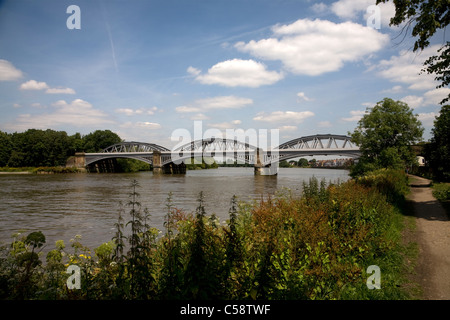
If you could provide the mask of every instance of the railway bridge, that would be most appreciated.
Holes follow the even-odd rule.
[[[275,175],[278,171],[278,163],[282,161],[300,157],[323,155],[346,156],[354,158],[358,158],[361,154],[359,147],[352,143],[350,137],[343,135],[319,134],[299,138],[291,140],[269,150],[264,150],[253,145],[237,140],[212,138],[192,141],[186,144],[171,150],[162,146],[153,143],[133,142],[122,142],[108,147],[97,153],[76,153],[75,158],[76,167],[84,167],[107,159],[122,158],[135,159],[152,165],[154,174],[167,173],[185,173],[186,169],[185,162],[193,158],[197,161],[213,162],[215,158],[229,159],[254,166],[256,175]]]

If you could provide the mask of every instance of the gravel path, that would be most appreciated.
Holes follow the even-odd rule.
[[[417,275],[417,280],[423,289],[423,300],[450,300],[450,221],[445,211],[440,202],[433,197],[429,180],[414,176],[410,176],[411,193],[407,198],[413,203],[414,215],[416,218],[416,227],[415,240],[418,244],[419,250],[418,264],[416,269]]]

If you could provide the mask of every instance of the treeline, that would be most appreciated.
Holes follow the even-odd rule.
[[[150,226],[151,217],[146,209],[141,208],[137,183],[133,181],[127,213],[120,209],[115,229],[116,233],[112,240],[92,250],[84,246],[80,237],[71,240],[72,250],[67,249],[63,241],[57,241],[54,249],[48,252],[44,263],[38,253],[45,244],[45,237],[39,230],[26,235],[15,235],[11,245],[0,248],[0,299],[175,299],[187,300],[196,299],[252,300],[259,299],[297,300],[304,299],[407,299],[402,258],[406,249],[399,243],[400,227],[398,222],[401,217],[396,208],[407,190],[406,177],[401,171],[381,170],[356,181],[352,180],[339,185],[327,185],[314,179],[304,185],[302,198],[287,193],[253,203],[238,203],[234,196],[231,200],[229,221],[221,222],[214,215],[208,216],[205,209],[203,196],[200,192],[197,208],[193,214],[173,207],[170,194],[166,203],[164,230],[160,231]],[[382,271],[381,291],[366,287],[370,274],[367,268],[376,264]],[[77,289],[68,288],[75,283],[68,280],[67,267],[77,265],[81,272]]]
[[[78,152],[97,152],[113,144],[123,141],[117,134],[107,130],[99,130],[83,136],[79,132],[73,135],[69,135],[64,131],[30,129],[21,133],[8,133],[0,131],[0,167],[51,167],[64,166],[68,158]]]

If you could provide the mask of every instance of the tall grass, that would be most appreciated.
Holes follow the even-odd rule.
[[[391,202],[399,199],[388,197],[385,180],[375,176],[362,182],[352,180],[338,185],[327,185],[314,179],[303,187],[303,197],[295,197],[288,193],[271,197],[252,203],[238,203],[236,196],[230,200],[230,218],[225,224],[206,214],[202,192],[198,199],[198,206],[193,214],[173,207],[171,194],[167,199],[164,230],[158,231],[150,226],[148,211],[142,209],[139,202],[138,186],[134,181],[128,205],[131,234],[125,235],[125,209],[120,209],[115,238],[92,251],[82,245],[78,237],[72,243],[72,254],[60,240],[46,258],[46,263],[38,263],[41,257],[36,259],[35,248],[25,236],[17,236],[9,247],[3,247],[0,262],[0,298],[5,299],[263,299],[403,299],[408,297],[401,289],[402,280],[401,273],[402,258],[399,252],[399,213]],[[82,287],[78,290],[69,290],[66,285],[66,267],[76,263],[82,270]],[[372,264],[381,267],[382,285],[381,290],[369,290],[366,284],[367,279],[366,268]],[[24,280],[29,288],[24,293]]]

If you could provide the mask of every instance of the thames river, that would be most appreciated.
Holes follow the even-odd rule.
[[[207,215],[215,214],[221,221],[227,220],[231,197],[235,195],[242,201],[249,201],[289,190],[295,195],[301,196],[302,183],[314,176],[320,180],[324,178],[327,182],[345,181],[349,179],[348,170],[326,169],[280,168],[277,176],[255,176],[252,168],[220,168],[216,169],[187,171],[186,175],[155,175],[151,172],[144,172],[129,174],[64,174],[42,175],[0,175],[0,244],[11,243],[11,235],[21,230],[26,234],[33,231],[42,231],[47,239],[46,245],[49,250],[53,249],[55,240],[64,240],[67,247],[76,235],[82,235],[81,242],[92,249],[112,239],[121,201],[125,203],[129,201],[130,185],[133,180],[137,180],[140,186],[137,190],[142,209],[147,208],[151,216],[150,225],[162,230],[168,195],[171,191],[173,206],[193,213],[198,204],[199,193],[203,191]],[[128,221],[128,210],[125,206],[125,221]]]

